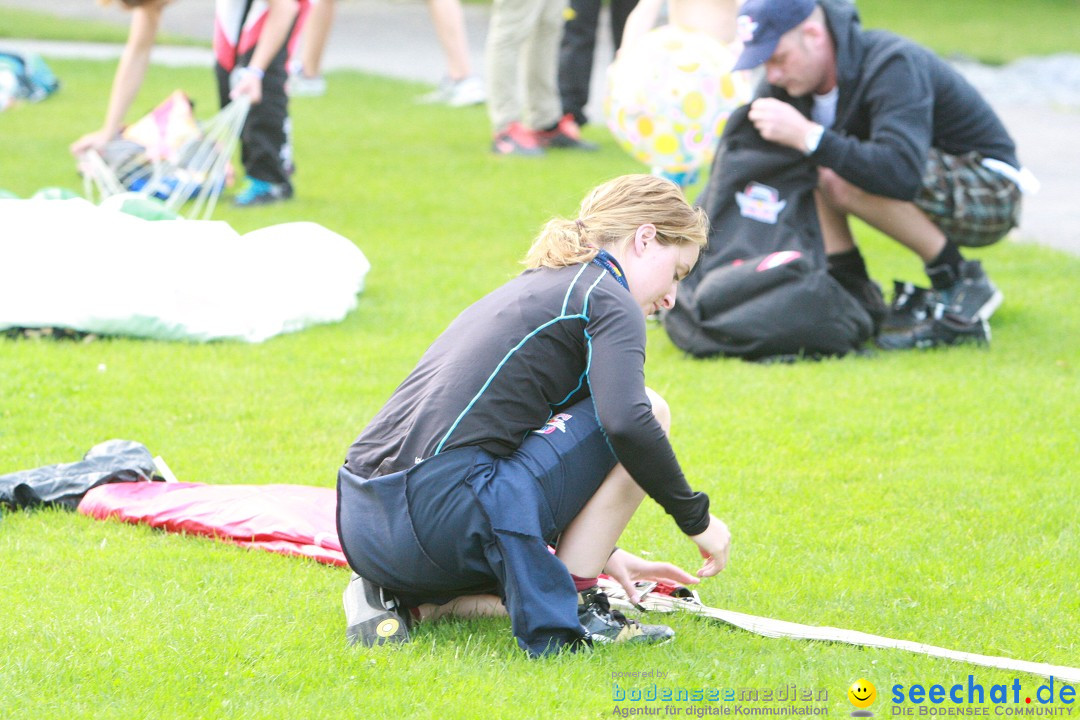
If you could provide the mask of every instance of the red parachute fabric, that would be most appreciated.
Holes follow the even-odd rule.
[[[79,513],[102,520],[113,518],[132,524],[144,524],[167,531],[202,536],[283,555],[309,558],[328,565],[348,567],[336,529],[336,489],[282,484],[260,485],[214,485],[180,482],[131,482],[102,485],[89,490],[78,505]],[[650,583],[653,595],[679,595],[685,588],[664,583]]]
[[[103,485],[88,491],[78,506],[78,512],[99,519],[116,518],[132,524],[146,524],[163,530],[210,537],[243,546],[291,556],[307,557],[328,565],[347,566],[336,529],[336,493],[335,489],[282,484],[262,485],[211,485],[196,483],[135,482]]]

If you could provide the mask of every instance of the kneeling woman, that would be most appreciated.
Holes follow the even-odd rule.
[[[664,626],[642,626],[609,609],[606,597],[593,586],[602,570],[626,584],[647,574],[684,582],[693,578],[672,565],[646,562],[614,547],[645,493],[658,502],[698,547],[706,561],[698,576],[714,576],[726,564],[730,539],[726,526],[710,514],[708,496],[690,489],[667,438],[667,406],[644,386],[645,316],[673,305],[678,281],[691,271],[706,240],[707,221],[669,180],[634,174],[599,185],[583,200],[577,220],[554,219],[545,226],[526,256],[527,271],[465,309],[427,350],[414,369],[351,446],[338,477],[338,528],[345,555],[356,574],[345,593],[349,641],[369,644],[408,639],[409,608],[458,602],[466,596],[497,592],[509,614],[518,645],[536,656],[592,641],[665,640],[674,634]]]

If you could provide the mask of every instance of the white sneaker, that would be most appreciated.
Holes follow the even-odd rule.
[[[477,76],[469,76],[452,84],[446,103],[452,107],[462,107],[476,105],[484,103],[486,99],[486,94],[483,82]]]
[[[286,92],[291,97],[317,97],[325,94],[327,85],[324,76],[320,75],[312,76],[305,76],[302,71],[296,70],[295,72],[291,72],[286,83]]]
[[[462,107],[480,104],[486,101],[486,93],[482,81],[473,75],[456,81],[444,77],[435,90],[416,99],[419,104],[445,104],[451,107]]]
[[[442,104],[448,102],[455,82],[447,77],[442,79],[436,89],[430,92],[416,98],[416,102],[420,104]]]

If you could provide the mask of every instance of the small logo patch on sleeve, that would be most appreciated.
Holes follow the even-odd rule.
[[[573,417],[565,413],[559,413],[550,418],[545,425],[541,428],[533,431],[533,433],[547,435],[552,433],[557,430],[563,433],[566,433],[566,423]]]

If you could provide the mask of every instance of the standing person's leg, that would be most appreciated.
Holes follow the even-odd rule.
[[[330,31],[333,23],[335,8],[335,0],[315,0],[309,11],[302,31],[300,53],[300,73],[307,78],[316,78],[322,75],[322,63]]]
[[[610,9],[613,46],[616,50],[621,46],[623,33],[627,19],[637,4],[638,0],[611,0]]]
[[[531,126],[536,130],[536,138],[542,148],[566,148],[590,151],[596,150],[598,146],[582,139],[580,127],[572,115],[563,113],[557,84],[558,64],[558,53],[564,20],[565,0],[548,0],[525,50],[527,103]]]
[[[231,90],[230,83],[230,71],[226,70],[219,62],[215,62],[214,70],[217,83],[219,102],[219,106],[222,108],[226,107],[231,101],[229,94]]]
[[[287,49],[282,47],[265,71],[262,81],[262,98],[259,103],[252,105],[241,134],[242,162],[249,180],[248,186],[235,198],[234,203],[239,206],[250,206],[280,201],[293,197],[293,188],[289,178],[294,170],[290,120],[288,114],[288,96],[285,90],[287,78]],[[228,100],[228,75],[218,68],[219,94]],[[250,53],[239,59],[238,65],[244,65],[250,58]]]
[[[326,91],[326,81],[321,71],[323,57],[334,15],[334,0],[314,0],[311,4],[303,6],[287,43],[288,57],[287,67],[289,75],[286,87],[287,94],[292,97],[316,97],[324,95]]]
[[[488,112],[495,134],[492,150],[498,154],[538,155],[542,153],[532,132],[522,124],[521,89],[518,82],[523,47],[532,31],[545,0],[494,0],[485,50],[485,72]]]
[[[471,65],[463,11],[460,0],[428,0],[428,7],[439,42],[446,58],[448,78],[452,81],[462,80],[471,74]]]
[[[470,53],[464,14],[460,0],[428,0],[428,7],[438,39],[446,60],[447,74],[437,90],[420,98],[421,103],[444,102],[453,107],[481,104],[486,99],[483,83],[472,74]]]
[[[587,121],[584,110],[588,102],[601,0],[570,0],[568,18],[565,24],[559,52],[558,85],[563,113],[570,113],[579,125],[584,125]]]
[[[565,21],[564,12],[567,6],[567,0],[542,0],[523,49],[524,60],[526,119],[529,126],[537,130],[554,128],[563,114],[559,97],[557,78],[559,46]]]

